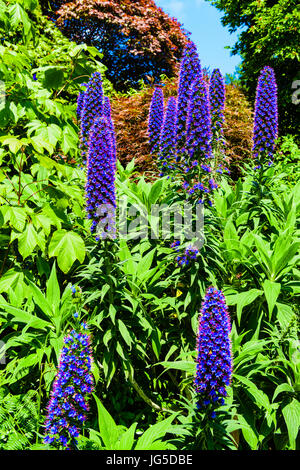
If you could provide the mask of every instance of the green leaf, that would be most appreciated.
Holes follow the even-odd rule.
[[[35,247],[41,244],[41,240],[40,236],[36,231],[32,223],[28,223],[26,226],[25,230],[18,237],[18,248],[20,253],[23,258],[24,259],[33,253]]]
[[[8,137],[3,140],[1,138],[3,145],[8,145],[10,152],[14,153],[15,154],[21,149],[24,144],[24,141],[15,137],[11,136],[13,137]]]
[[[282,328],[287,328],[291,321],[295,316],[295,313],[290,305],[284,304],[278,302],[276,303],[277,313],[277,318]]]
[[[152,250],[144,256],[138,264],[137,269],[137,275],[139,279],[143,280],[143,279],[147,274],[150,269],[156,249],[154,249]]]
[[[248,291],[226,297],[227,304],[230,305],[237,305],[237,313],[238,323],[240,324],[241,317],[242,313],[244,307],[252,303],[256,298],[262,294],[262,291],[257,289],[251,289]]]
[[[243,435],[246,441],[249,445],[252,450],[257,450],[258,442],[259,441],[258,436],[256,430],[253,429],[242,415],[238,415],[238,418],[242,426],[241,425]]]
[[[259,390],[255,384],[247,378],[236,374],[234,374],[234,377],[244,384],[245,386],[246,384],[246,392],[251,395],[254,399],[254,401],[259,408],[263,407],[264,408],[269,412],[273,411],[268,398],[268,396],[261,390]]]
[[[5,313],[9,313],[13,315],[13,317],[12,321],[15,322],[25,323],[28,327],[44,330],[45,328],[48,329],[51,327],[50,323],[20,309],[14,307],[6,303],[0,303],[0,309],[2,309]]]
[[[10,18],[10,25],[13,29],[17,27],[20,23],[23,25],[24,33],[24,37],[28,36],[31,29],[32,29],[32,25],[27,14],[19,3],[15,3],[9,8]]]
[[[181,360],[183,361],[168,361],[160,362],[159,364],[164,366],[167,370],[170,369],[174,369],[189,372],[192,376],[195,372],[195,363],[192,361],[187,361]]]
[[[135,450],[152,450],[153,446],[155,446],[155,441],[164,437],[167,432],[171,431],[171,424],[173,420],[174,420],[178,413],[172,415],[164,420],[155,424],[145,431],[141,437],[139,438],[135,447]]]
[[[60,299],[60,290],[59,285],[56,274],[56,266],[54,262],[53,265],[50,276],[47,282],[47,284],[46,297],[49,304],[52,305],[53,311],[53,312],[56,316],[59,312],[58,307],[59,307]]]
[[[50,305],[41,291],[36,285],[36,284],[29,280],[29,284],[33,294],[33,298],[35,302],[46,315],[49,319],[51,319],[53,315],[53,313]]]
[[[85,245],[83,239],[76,233],[72,231],[67,231],[63,229],[54,232],[49,245],[49,257],[57,256],[58,265],[63,272],[66,273],[69,271],[76,259],[81,263],[84,261],[85,255]]]
[[[294,398],[291,402],[282,409],[282,411],[287,427],[291,446],[294,451],[295,449],[295,443],[300,427],[300,402]]]
[[[118,322],[118,324],[119,330],[121,334],[127,345],[131,348],[132,342],[132,340],[129,332],[126,326],[123,321],[119,319]]]
[[[9,288],[13,289],[15,288],[17,284],[23,283],[24,275],[22,272],[15,271],[14,269],[9,269],[0,279],[0,293],[2,292],[6,292],[10,289]]]
[[[116,442],[119,436],[119,430],[117,425],[112,417],[98,398],[94,393],[93,395],[97,405],[98,415],[98,419],[99,431],[105,445],[107,449],[113,449]]]
[[[114,446],[114,450],[132,450],[134,443],[134,439],[136,428],[138,423],[134,423],[130,426],[131,427],[125,431],[122,435],[120,439]]]
[[[263,284],[263,287],[266,299],[268,304],[269,314],[269,319],[271,319],[271,316],[278,297],[280,293],[281,289],[281,284],[279,283],[273,282],[269,280],[265,280]]]
[[[65,67],[59,66],[48,66],[37,69],[35,70],[38,71],[43,71],[44,73],[43,86],[44,84],[45,88],[51,89],[55,89],[56,90],[61,87],[64,81],[64,73]]]
[[[155,204],[159,198],[161,194],[163,186],[163,180],[159,179],[152,185],[149,195],[149,199],[150,205]]]
[[[289,392],[293,393],[294,392],[294,388],[289,384],[287,383],[283,383],[279,385],[278,385],[275,390],[272,401],[274,402],[276,398],[280,393],[285,392]]]

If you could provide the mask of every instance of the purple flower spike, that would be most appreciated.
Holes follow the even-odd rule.
[[[216,142],[222,140],[223,136],[224,117],[225,103],[225,82],[223,77],[219,69],[213,70],[210,80],[209,92],[211,111],[212,127],[213,137]]]
[[[177,126],[178,148],[180,150],[185,147],[185,139],[187,116],[188,106],[190,95],[190,87],[196,78],[202,76],[201,66],[196,47],[193,42],[189,42],[186,46],[183,54],[183,58],[181,64],[179,81],[178,92],[178,115]]]
[[[110,130],[111,139],[112,143],[113,155],[116,161],[117,157],[117,148],[115,130],[113,120],[112,121],[111,108],[110,100],[109,98],[105,96],[104,98],[103,115],[106,119],[107,119]]]
[[[210,408],[210,414],[213,409],[224,404],[224,399],[227,395],[226,387],[230,385],[232,374],[232,359],[230,335],[231,328],[228,310],[223,293],[214,287],[207,288],[207,290],[200,314],[199,319],[199,325],[197,339],[197,357],[196,374],[194,380],[194,385],[198,400],[197,409]]]
[[[72,449],[76,448],[77,444],[77,438],[82,427],[82,423],[87,419],[86,415],[89,409],[88,400],[93,390],[93,379],[91,371],[92,355],[91,357],[90,336],[86,331],[86,324],[83,324],[83,331],[77,332],[73,329],[70,334],[64,338],[64,347],[62,348],[58,371],[51,394],[51,398],[47,408],[47,415],[45,425],[45,433],[44,442],[57,448]]]
[[[150,107],[148,127],[149,140],[150,144],[150,149],[151,153],[155,153],[158,149],[161,130],[163,124],[164,114],[164,100],[163,91],[161,87],[156,87],[154,91]]]
[[[274,70],[270,67],[266,65],[261,71],[258,81],[256,96],[254,121],[253,138],[253,154],[256,159],[262,157],[264,161],[269,161],[273,156],[275,146],[275,142],[278,136],[278,119],[277,96],[277,88]]]
[[[176,132],[177,110],[177,105],[175,97],[170,97],[168,101],[166,112],[164,120],[160,137],[159,146],[159,161],[162,166],[163,172],[169,172],[168,170],[174,169],[174,160],[176,156]]]
[[[87,88],[84,94],[84,97],[82,105],[81,118],[81,146],[83,150],[83,156],[85,156],[87,149],[89,134],[91,128],[95,119],[102,116],[103,112],[103,95],[102,80],[100,72],[93,73],[91,78],[87,85]]]
[[[106,118],[102,116],[96,119],[90,132],[87,170],[86,193],[86,209],[89,217],[92,221],[91,232],[99,231],[99,235],[96,239],[115,238],[115,214],[116,202],[115,185],[116,159],[114,153],[114,146],[111,127]]]
[[[210,109],[207,86],[201,75],[200,74],[194,81],[190,90],[190,98],[188,111],[187,130],[187,141],[186,146],[190,159],[196,159],[202,163],[205,159],[212,158],[212,149],[211,144],[212,138]]]

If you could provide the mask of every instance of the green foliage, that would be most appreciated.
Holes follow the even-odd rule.
[[[293,83],[300,79],[299,72],[300,57],[299,52],[299,43],[300,37],[299,28],[300,12],[297,0],[279,0],[270,2],[269,0],[257,0],[249,2],[244,0],[233,1],[229,0],[208,0],[223,12],[222,23],[229,26],[230,31],[236,31],[240,26],[244,29],[239,33],[239,38],[233,50],[234,53],[239,53],[243,59],[240,75],[240,79],[247,89],[250,95],[254,100],[257,80],[260,70],[267,65],[273,67],[275,71],[279,94],[279,122],[282,133],[295,133],[299,136],[300,114],[298,105],[292,103],[292,94],[297,91],[293,87]]]
[[[144,215],[137,224],[135,211],[129,213],[126,223],[135,231],[126,238],[97,243],[91,236],[84,208],[85,173],[80,162],[75,111],[79,84],[91,71],[102,68],[95,50],[70,43],[41,16],[33,1],[4,3],[0,10],[0,27],[6,35],[0,51],[3,57],[0,73],[6,84],[7,98],[1,110],[0,192],[0,337],[5,345],[5,362],[0,362],[0,449],[49,449],[42,442],[45,409],[56,373],[64,335],[76,325],[75,310],[87,322],[92,336],[95,392],[88,421],[79,440],[79,449],[133,450],[198,449],[299,449],[300,364],[299,345],[299,213],[300,209],[299,148],[291,135],[283,138],[273,164],[261,177],[259,183],[250,166],[241,169],[243,175],[235,184],[224,178],[215,194],[214,206],[205,212],[204,245],[194,263],[179,268],[168,236],[136,237],[137,231],[158,234],[158,218],[151,213],[153,203],[169,207],[181,200],[177,182],[162,178],[155,180],[137,174],[133,161],[124,168],[118,163],[117,188],[119,201],[127,200],[129,209],[137,204]],[[195,368],[195,344],[198,316],[204,292],[209,284],[224,290],[231,317],[234,375],[228,397],[212,422],[195,409],[196,399],[193,388]],[[73,297],[70,288],[74,283],[83,289],[79,297]],[[105,80],[106,94],[111,89]]]
[[[0,388],[0,450],[22,450],[27,447],[35,436],[38,422],[38,415],[36,399],[36,392],[32,390],[28,391],[28,393],[20,395],[13,395],[7,392],[6,388]]]

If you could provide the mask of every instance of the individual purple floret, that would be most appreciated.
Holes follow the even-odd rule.
[[[181,64],[179,80],[178,91],[177,131],[177,139],[178,151],[184,149],[186,140],[186,128],[188,107],[190,96],[190,88],[195,79],[202,76],[200,61],[198,56],[197,49],[194,43],[191,40],[185,47]]]
[[[87,156],[86,155],[90,130],[93,124],[95,119],[102,116],[103,112],[103,93],[101,73],[99,72],[93,73],[89,82],[88,82],[83,101],[81,115],[81,145],[83,153],[83,157]]]
[[[231,329],[230,320],[228,310],[223,292],[213,287],[208,287],[199,317],[199,323],[197,339],[197,357],[196,374],[194,380],[195,391],[197,395],[197,405],[198,409],[209,409],[210,413],[216,408],[224,404],[224,399],[227,395],[226,387],[230,385],[232,373],[232,359],[230,333]]]
[[[224,130],[223,132],[224,121],[225,99],[225,82],[223,77],[219,69],[214,69],[211,76],[210,80],[209,89],[209,95],[211,112],[212,128],[213,138],[215,142],[223,142],[223,138]]]
[[[148,133],[149,137],[150,149],[151,153],[155,153],[158,152],[160,135],[163,123],[164,115],[164,99],[163,92],[162,88],[157,86],[154,90],[150,107],[148,126]]]
[[[177,109],[176,97],[170,97],[168,101],[167,107],[164,120],[160,137],[159,146],[159,157],[158,157],[162,170],[163,174],[168,173],[174,168],[174,163],[176,156],[176,131]]]
[[[92,221],[91,232],[93,233],[97,230],[97,235],[96,240],[108,238],[115,238],[115,231],[116,229],[115,220],[116,198],[115,187],[116,161],[113,149],[113,140],[111,134],[111,128],[106,118],[102,116],[96,119],[90,132],[87,168],[86,195],[86,209],[89,217]]]
[[[190,90],[190,97],[188,110],[187,129],[187,138],[186,147],[190,160],[196,159],[199,162],[203,163],[207,159],[212,158],[212,149],[211,144],[212,138],[210,109],[207,86],[201,75],[196,77]]]
[[[274,70],[270,67],[266,66],[261,71],[258,81],[256,95],[254,121],[253,136],[253,154],[256,159],[259,159],[260,163],[266,162],[273,158],[275,143],[278,136],[278,119],[277,96],[277,88]]]
[[[91,371],[92,355],[91,357],[90,337],[87,331],[87,327],[86,323],[81,323],[81,329],[78,333],[73,329],[70,334],[64,338],[64,347],[62,348],[57,375],[54,382],[50,401],[47,408],[47,415],[45,425],[45,433],[44,442],[57,448],[68,449],[74,449],[77,445],[77,438],[79,435],[83,424],[87,418],[87,413],[89,409],[88,401],[93,389],[93,379]]]

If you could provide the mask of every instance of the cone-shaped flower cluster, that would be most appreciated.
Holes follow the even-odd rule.
[[[270,67],[266,66],[261,71],[258,81],[256,96],[254,121],[253,138],[253,154],[255,158],[259,159],[260,163],[263,163],[265,159],[269,160],[273,157],[275,142],[278,136],[278,119],[277,96],[277,88],[274,70]]]
[[[115,160],[117,159],[117,148],[115,130],[114,125],[112,120],[110,98],[105,96],[104,99],[103,112],[103,116],[107,119],[110,132],[111,136],[112,147],[113,153]]]
[[[88,218],[92,219],[91,233],[96,232],[96,226],[99,233],[96,239],[115,238],[115,213],[116,203],[115,184],[116,160],[113,149],[114,145],[112,139],[111,128],[106,118],[102,116],[96,119],[90,132],[87,171],[86,194]]]
[[[219,69],[214,69],[210,78],[209,91],[212,125],[212,129],[213,137],[216,142],[223,141],[224,112],[225,108],[225,82],[223,77]]]
[[[162,175],[170,172],[170,170],[174,169],[174,165],[176,157],[176,132],[177,110],[177,105],[175,97],[170,97],[168,101],[167,107],[164,120],[160,137],[159,146],[159,159],[160,165],[162,169]]]
[[[187,141],[186,146],[190,159],[196,159],[203,162],[204,160],[212,157],[212,149],[211,144],[212,138],[210,109],[207,85],[201,75],[198,75],[191,86],[187,122]]]
[[[86,155],[89,137],[89,133],[95,119],[102,116],[103,112],[103,93],[101,73],[99,72],[95,72],[88,83],[84,97],[81,114],[81,144],[83,152],[83,156]]]
[[[196,78],[202,75],[200,62],[195,44],[193,42],[189,42],[186,46],[181,64],[179,81],[178,92],[178,101],[177,124],[177,129],[178,149],[180,150],[185,147],[186,131],[187,115],[190,96],[190,87]]]
[[[207,204],[212,207],[212,193],[218,186],[218,178],[220,174],[230,172],[223,164],[214,161],[216,147],[223,151],[224,147],[223,131],[225,92],[224,80],[217,68],[214,72],[210,82],[211,97],[213,108],[213,122],[211,115],[211,107],[209,93],[209,86],[202,70],[196,47],[193,42],[189,42],[186,46],[181,64],[176,107],[173,96],[169,101],[160,136],[159,152],[153,135],[151,145],[157,155],[161,170],[160,176],[169,175],[176,176],[176,181],[181,180],[183,190],[189,201],[198,204]],[[158,134],[157,128],[161,126],[161,119],[163,112],[157,113],[158,106],[156,102],[160,101],[160,109],[163,108],[163,95],[161,89],[156,89],[152,100],[149,121],[156,130],[156,139]],[[176,122],[176,129],[174,132],[174,122]],[[153,119],[159,114],[160,118]]]
[[[231,328],[228,310],[223,293],[215,288],[211,287],[207,290],[200,314],[197,341],[197,356],[196,375],[194,381],[194,385],[198,401],[197,405],[199,409],[207,408],[211,411],[224,403],[224,399],[227,395],[226,386],[230,386],[232,373],[232,360],[230,334]]]
[[[160,135],[163,123],[164,115],[164,100],[163,91],[161,87],[156,87],[154,91],[150,107],[149,119],[148,124],[148,132],[149,136],[150,148],[151,153],[158,152]]]
[[[51,398],[47,409],[48,411],[45,424],[46,432],[44,442],[58,448],[62,448],[69,449],[76,448],[78,437],[83,424],[87,418],[86,414],[89,408],[88,401],[93,389],[93,378],[91,372],[91,357],[90,338],[87,332],[87,324],[81,323],[81,332],[72,331],[69,335],[64,338],[64,347],[62,348],[58,371],[51,394]]]

